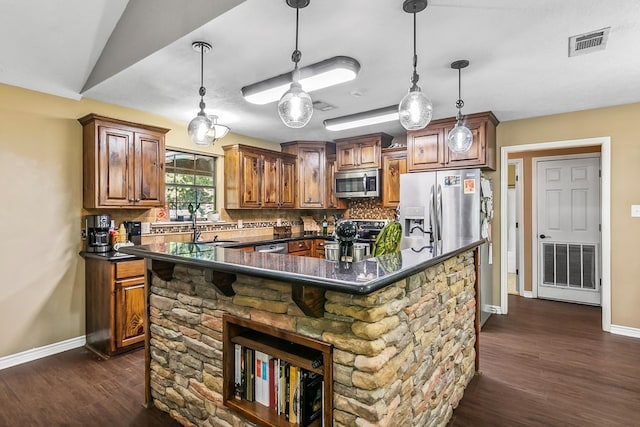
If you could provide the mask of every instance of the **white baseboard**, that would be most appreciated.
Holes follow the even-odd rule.
[[[525,291],[527,290],[523,291],[522,296],[526,298],[534,298],[533,292],[531,291]]]
[[[86,336],[78,336],[80,337],[73,338],[41,347],[35,348],[18,353],[2,357],[0,357],[0,370],[49,356],[69,350],[84,346],[86,342]]]
[[[610,328],[610,332],[614,334],[622,335],[635,338],[640,338],[640,329],[630,327],[615,325],[612,324]]]
[[[484,304],[482,307],[482,311],[491,313],[496,314],[503,314],[501,306]]]

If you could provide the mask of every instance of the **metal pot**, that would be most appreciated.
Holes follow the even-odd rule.
[[[338,243],[326,243],[325,246],[325,259],[329,261],[338,261],[340,252],[340,247]]]
[[[368,244],[364,243],[354,243],[351,248],[351,253],[345,261],[349,261],[356,262],[364,260],[366,255],[366,252]],[[336,243],[326,243],[325,246],[325,259],[329,261],[336,261],[340,260],[340,244]]]

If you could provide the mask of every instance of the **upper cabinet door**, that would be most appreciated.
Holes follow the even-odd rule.
[[[263,160],[260,154],[249,152],[241,152],[241,163],[242,185],[241,192],[242,196],[241,201],[241,207],[248,208],[256,208],[260,207],[262,203],[261,185],[261,178],[264,174],[263,167]]]
[[[129,191],[133,184],[133,168],[129,166],[133,163],[134,149],[134,136],[132,132],[99,125],[98,130],[99,135],[98,154],[98,177],[97,188],[90,190],[85,187],[84,191],[98,191],[98,205],[103,206],[117,206],[128,205],[134,201]]]
[[[156,206],[163,206],[165,203],[165,172],[164,168],[165,160],[164,137],[162,135],[149,132],[145,133],[135,132],[135,159],[132,170],[134,178],[133,181],[133,191],[129,194],[133,194],[134,201],[137,206],[151,207]]]
[[[298,152],[298,161],[299,175],[304,180],[300,182],[299,188],[298,201],[299,208],[324,208],[326,191],[325,187],[326,183],[325,178],[325,163],[326,157],[325,152],[325,148],[322,146],[307,147],[301,146]]]
[[[408,132],[407,137],[407,168],[409,172],[443,169],[444,161],[444,149],[445,145],[444,138],[444,128],[427,128],[419,131]]]
[[[264,172],[262,177],[263,185],[262,207],[279,207],[280,179],[280,162],[278,157],[263,156],[263,168]]]
[[[380,168],[381,164],[381,146],[379,138],[371,138],[369,139],[365,139],[358,143],[357,152],[358,168]]]
[[[338,170],[342,170],[355,169],[358,167],[357,160],[357,144],[342,144],[336,148],[337,154],[337,166]]]
[[[295,159],[283,158],[280,164],[281,171],[280,186],[280,207],[285,208],[295,208],[296,180],[296,163]]]
[[[399,203],[400,193],[400,175],[407,173],[407,157],[405,148],[397,148],[389,152],[382,152],[382,206],[387,207],[397,207]]]
[[[484,122],[475,121],[471,122],[467,121],[465,124],[468,129],[472,132],[473,140],[471,147],[467,152],[459,153],[448,150],[450,149],[445,150],[445,162],[449,168],[466,167],[478,165],[483,165],[485,161],[485,157]],[[445,134],[447,136],[452,127],[445,129]]]

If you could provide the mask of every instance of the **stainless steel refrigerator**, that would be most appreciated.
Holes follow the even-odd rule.
[[[485,215],[481,214],[481,173],[479,169],[463,169],[429,172],[401,174],[400,179],[399,219],[403,229],[402,234],[401,249],[413,248],[415,250],[427,249],[439,254],[466,241],[474,241],[486,237],[487,224]],[[480,248],[480,291],[481,325],[485,322],[491,313],[493,289],[489,248],[485,243]],[[485,233],[481,232],[484,226]]]

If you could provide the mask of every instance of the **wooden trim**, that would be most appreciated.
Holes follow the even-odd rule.
[[[144,260],[146,264],[145,287],[145,306],[144,315],[145,329],[144,347],[145,357],[145,379],[144,390],[145,396],[144,407],[148,409],[153,407],[150,382],[150,329],[150,285],[152,278],[152,270],[154,261],[148,258]]]
[[[480,310],[480,300],[479,295],[480,283],[479,260],[480,256],[479,251],[479,246],[474,251],[474,262],[475,274],[476,278],[474,286],[475,292],[475,298],[476,304],[474,325],[475,329],[476,336],[475,343],[475,368],[476,374],[480,374],[480,329],[481,325]]]
[[[170,129],[154,126],[143,124],[136,123],[124,120],[106,117],[93,113],[89,114],[78,119],[78,120],[83,126],[93,121],[97,121],[106,122],[113,124],[117,124],[123,126],[127,126],[135,128],[142,128],[148,130],[165,134],[170,131]]]

